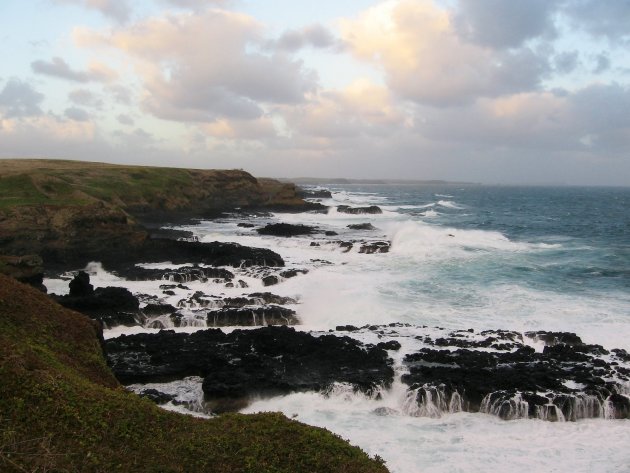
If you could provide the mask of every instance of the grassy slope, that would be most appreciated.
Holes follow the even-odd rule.
[[[135,472],[386,472],[385,467],[326,430],[307,426],[273,413],[248,416],[228,415],[210,420],[201,420],[164,411],[151,403],[123,390],[110,373],[101,355],[94,326],[86,317],[64,309],[50,301],[49,297],[0,274],[0,471],[110,472],[114,471]]]
[[[52,205],[80,205],[102,201],[117,205],[140,202],[144,197],[161,196],[168,189],[174,190],[190,188],[193,182],[191,171],[182,169],[109,165],[109,164],[68,161],[45,160],[0,160],[0,209],[21,205],[47,204]]]

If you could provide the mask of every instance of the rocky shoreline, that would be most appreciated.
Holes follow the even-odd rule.
[[[198,376],[209,414],[241,409],[252,399],[307,391],[325,392],[338,384],[349,385],[354,392],[377,397],[397,383],[407,392],[403,404],[388,414],[435,417],[450,412],[483,412],[507,419],[532,418],[555,421],[589,418],[630,419],[630,353],[586,344],[574,333],[454,330],[395,324],[358,327],[340,326],[328,333],[299,331],[287,326],[300,326],[300,300],[265,291],[332,262],[314,259],[305,267],[287,264],[280,249],[258,248],[225,241],[198,241],[191,231],[163,227],[166,222],[187,222],[205,215],[233,222],[242,234],[264,238],[297,239],[313,247],[369,255],[388,254],[392,244],[381,233],[374,217],[384,213],[377,205],[358,207],[338,204],[333,211],[362,218],[340,232],[293,218],[290,222],[271,220],[269,211],[319,212],[328,210],[320,201],[332,196],[326,189],[304,190],[271,181],[260,182],[245,173],[232,172],[227,174],[193,174],[193,178],[215,190],[203,193],[202,206],[193,210],[189,201],[156,205],[151,196],[112,206],[102,202],[61,212],[56,233],[19,243],[19,232],[0,240],[8,249],[37,250],[37,256],[15,255],[4,258],[4,268],[10,267],[20,279],[42,288],[42,270],[50,277],[64,277],[70,283],[67,295],[51,295],[60,304],[97,320],[105,330],[125,326],[148,332],[103,340],[109,366],[123,384],[175,382]],[[79,270],[93,260],[119,279],[121,286],[93,287],[88,273]],[[30,230],[34,221],[43,228],[50,224],[52,209],[47,209],[35,220],[26,217],[22,231]],[[151,293],[131,292],[125,285],[134,282],[152,282],[159,289]],[[174,401],[168,394],[152,388],[150,398],[162,403]],[[211,204],[214,193],[226,193],[232,197]],[[8,222],[15,224],[15,210],[8,212]],[[240,204],[242,209],[227,208],[227,201]],[[173,331],[182,328],[194,329],[193,334]],[[26,206],[27,217],[34,209]],[[106,213],[94,212],[94,205]]]

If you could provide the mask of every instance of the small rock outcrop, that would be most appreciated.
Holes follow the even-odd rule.
[[[375,205],[370,206],[366,207],[352,207],[345,205],[337,205],[337,211],[341,213],[352,214],[382,214],[382,209]]]
[[[289,237],[303,235],[308,235],[312,234],[316,231],[315,227],[304,225],[281,223],[277,223],[273,224],[269,224],[264,227],[257,229],[257,232],[262,235],[268,235],[285,237]]]

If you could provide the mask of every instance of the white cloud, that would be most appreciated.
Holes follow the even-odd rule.
[[[454,27],[451,16],[447,10],[440,9],[428,0],[400,0],[381,3],[352,20],[345,20],[341,23],[342,35],[356,57],[373,63],[382,68],[389,86],[402,97],[422,103],[440,106],[460,104],[472,101],[479,97],[491,97],[538,89],[541,80],[550,70],[547,59],[529,49],[498,51],[462,40]]]
[[[303,102],[305,94],[315,89],[316,78],[312,72],[305,70],[301,62],[279,53],[270,55],[256,52],[256,46],[264,43],[262,26],[249,16],[221,10],[210,10],[197,14],[171,14],[151,19],[106,33],[80,30],[75,33],[76,43],[86,46],[112,47],[131,57],[144,86],[142,103],[145,110],[160,118],[188,122],[211,122],[218,119],[257,119],[262,116],[264,104],[282,104]]]

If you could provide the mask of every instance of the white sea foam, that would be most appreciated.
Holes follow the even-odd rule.
[[[437,203],[437,205],[447,208],[454,209],[461,209],[464,208],[451,201],[445,200],[439,200]]]

